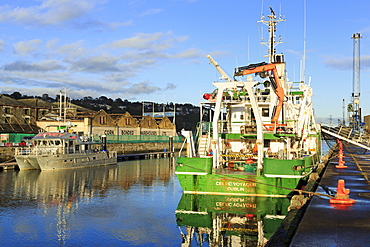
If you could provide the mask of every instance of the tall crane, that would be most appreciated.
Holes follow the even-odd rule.
[[[359,131],[360,129],[361,123],[361,119],[360,96],[360,38],[362,38],[360,34],[361,33],[356,33],[352,35],[352,38],[354,42],[353,53],[353,89],[351,97],[351,102],[348,106],[349,118],[349,124],[355,131]]]

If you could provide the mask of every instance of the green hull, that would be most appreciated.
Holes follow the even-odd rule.
[[[272,197],[287,196],[303,182],[307,179],[307,175],[312,166],[319,162],[319,154],[315,155],[293,160],[283,160],[264,158],[264,171],[261,175],[254,171],[233,171],[227,170],[227,173],[212,169],[212,157],[202,158],[193,158],[179,157],[177,161],[176,173],[185,194],[200,194],[223,195],[254,196],[265,196]]]
[[[183,194],[176,211],[176,216],[178,227],[186,227],[187,230],[191,228],[196,228],[196,233],[201,231],[209,233],[207,241],[217,243],[221,239],[212,239],[218,236],[239,236],[244,242],[245,240],[258,242],[258,239],[269,239],[274,233],[281,223],[287,213],[287,210],[290,203],[288,198],[255,197],[235,196],[217,196],[205,195]],[[258,229],[259,224],[263,229]],[[257,235],[263,234],[262,238]],[[220,223],[215,225],[215,221]]]

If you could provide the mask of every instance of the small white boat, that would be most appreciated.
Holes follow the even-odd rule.
[[[117,153],[113,151],[100,150],[93,147],[97,143],[82,141],[78,135],[66,132],[46,132],[37,134],[32,140],[32,147],[20,147],[15,150],[15,158],[20,170],[29,170],[34,169],[43,170],[66,169],[79,168],[97,166],[112,165],[117,163]]]

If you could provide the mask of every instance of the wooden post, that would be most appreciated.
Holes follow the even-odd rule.
[[[170,157],[172,157],[174,153],[173,138],[173,136],[169,136],[169,145]]]

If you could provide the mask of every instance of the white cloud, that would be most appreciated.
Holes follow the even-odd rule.
[[[21,41],[15,44],[14,45],[14,49],[17,54],[22,55],[27,55],[30,53],[38,50],[40,45],[42,44],[42,41],[39,39],[35,39],[33,40],[25,41]]]
[[[177,86],[172,83],[167,83],[165,90],[172,90],[176,88],[176,87]]]
[[[178,58],[189,58],[202,57],[206,57],[199,49],[191,48],[187,50],[174,55],[173,56],[173,57]]]
[[[13,7],[9,5],[4,5],[0,7],[0,21],[7,21],[14,22],[19,24],[35,26],[50,25],[54,25],[63,22],[78,18],[88,13],[92,10],[96,3],[94,1],[84,0],[74,1],[76,0],[45,0],[39,5],[35,5],[27,7]]]
[[[147,73],[161,63],[169,62],[173,59],[180,59],[189,60],[198,58],[202,52],[196,48],[178,52],[179,43],[185,41],[188,37],[177,37],[171,32],[160,32],[158,33],[142,33],[129,38],[115,41],[93,47],[89,47],[85,44],[85,40],[79,40],[69,43],[63,43],[58,39],[52,39],[44,42],[37,39],[15,43],[13,47],[17,54],[23,55],[22,60],[18,58],[8,59],[7,63],[2,64],[3,73],[0,77],[0,81],[9,88],[14,87],[18,91],[23,90],[22,94],[30,94],[29,88],[46,88],[42,92],[48,93],[54,90],[57,95],[59,88],[66,88],[73,97],[90,95],[96,98],[103,93],[107,95],[116,95],[132,99],[142,94],[151,94],[158,91],[173,90],[177,85],[170,83],[156,85],[156,82],[146,80],[143,70]]]
[[[45,72],[57,70],[62,70],[66,69],[66,67],[62,65],[60,65],[58,61],[54,60],[43,60],[45,61],[41,61],[38,63],[31,62],[33,63],[31,63],[23,61],[17,61],[9,63],[4,65],[3,68],[6,71],[43,71]]]
[[[353,57],[348,57],[338,56],[336,57],[328,57],[324,60],[324,64],[329,67],[339,70],[353,70]],[[360,63],[361,69],[369,69],[370,67],[370,55],[362,55],[360,59]]]
[[[143,50],[147,50],[162,51],[169,48],[173,47],[174,43],[186,41],[187,37],[174,37],[173,32],[165,32],[167,33],[159,32],[151,34],[145,33],[140,33],[133,37],[116,41],[111,43],[110,46],[114,48],[129,48]]]
[[[157,8],[155,9],[150,9],[144,12],[139,15],[141,17],[148,15],[156,14],[162,12],[163,10],[164,9]]]
[[[33,5],[26,7],[22,7],[7,5],[0,6],[0,22],[10,22],[29,27],[52,26],[60,26],[63,24],[68,23],[68,28],[77,28],[79,29],[104,27],[110,30],[123,26],[132,25],[132,21],[122,22],[124,23],[116,22],[110,23],[96,19],[95,17],[91,15],[95,10],[97,5],[105,1],[89,0],[40,0],[41,4],[37,5]]]
[[[129,92],[130,92],[133,94],[144,94],[153,93],[158,91],[162,89],[156,86],[150,85],[152,84],[148,81],[141,81],[143,82],[136,83],[130,86],[132,87],[128,88]]]
[[[5,43],[3,40],[0,40],[0,50],[1,52],[4,48],[6,44]]]
[[[119,60],[119,57],[113,56],[106,54],[99,56],[94,56],[82,58],[76,61],[71,63],[71,70],[78,71],[88,72],[92,73],[101,72],[117,72],[121,71],[117,68],[117,64]]]

